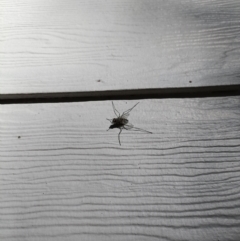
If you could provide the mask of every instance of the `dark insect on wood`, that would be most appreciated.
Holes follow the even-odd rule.
[[[112,123],[107,131],[110,129],[112,129],[116,128],[120,129],[120,131],[118,135],[119,144],[121,145],[120,139],[120,135],[123,129],[128,130],[137,131],[141,131],[143,132],[152,134],[153,133],[148,131],[132,126],[134,125],[130,124],[127,118],[128,118],[129,114],[134,107],[138,104],[139,104],[139,102],[136,104],[131,108],[125,111],[120,115],[119,111],[115,108],[113,101],[112,104],[113,110],[117,118],[110,119],[106,119],[108,120]]]

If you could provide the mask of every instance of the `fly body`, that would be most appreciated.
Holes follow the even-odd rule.
[[[134,125],[130,124],[127,118],[128,117],[130,112],[139,102],[133,106],[133,107],[122,113],[122,115],[120,115],[120,114],[115,107],[113,102],[112,101],[113,110],[117,118],[110,119],[106,119],[108,120],[112,123],[111,124],[108,130],[111,129],[117,128],[121,130],[120,131],[118,135],[119,144],[121,145],[120,139],[120,135],[123,129],[127,130],[140,131],[153,134],[152,133],[152,132],[147,131],[133,126]]]
[[[124,118],[120,117],[118,118],[113,118],[111,121],[112,124],[109,128],[109,129],[120,128],[127,124],[128,122],[128,120]]]

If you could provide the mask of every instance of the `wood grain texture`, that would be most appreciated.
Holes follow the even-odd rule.
[[[53,1],[31,0],[1,0],[0,8],[0,93],[30,93],[76,91],[85,91],[156,88],[240,84],[239,60],[240,32],[240,0],[206,0],[202,1],[176,0],[167,1],[159,0],[116,0],[112,1],[104,0],[63,0]]]
[[[240,97],[218,98],[173,100],[144,100],[133,110],[129,119],[136,126],[153,132],[153,135],[134,132],[122,132],[122,146],[118,146],[117,130],[106,131],[109,125],[106,119],[114,117],[110,101],[97,102],[57,104],[16,105],[0,106],[0,240],[18,241],[69,240],[101,240],[105,241],[126,240],[208,241],[223,240],[239,241],[240,235]],[[121,112],[134,105],[135,101],[115,102],[117,109]]]

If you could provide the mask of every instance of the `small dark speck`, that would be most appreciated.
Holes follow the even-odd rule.
[[[189,81],[189,83],[192,83],[192,81]]]
[[[18,139],[22,138],[20,137],[22,136],[18,136]]]
[[[99,80],[98,78],[97,82],[101,82],[100,78]]]

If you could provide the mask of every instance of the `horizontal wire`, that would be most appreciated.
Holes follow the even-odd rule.
[[[12,94],[0,94],[0,104],[17,104],[50,103],[73,102],[95,101],[114,100],[123,100],[146,99],[156,99],[179,98],[200,98],[213,97],[236,96],[240,95],[240,84],[238,85],[225,85],[215,86],[193,87],[169,88],[161,88],[143,89],[121,90],[92,91],[78,92],[63,92],[41,93],[32,93],[24,94],[26,93]]]

